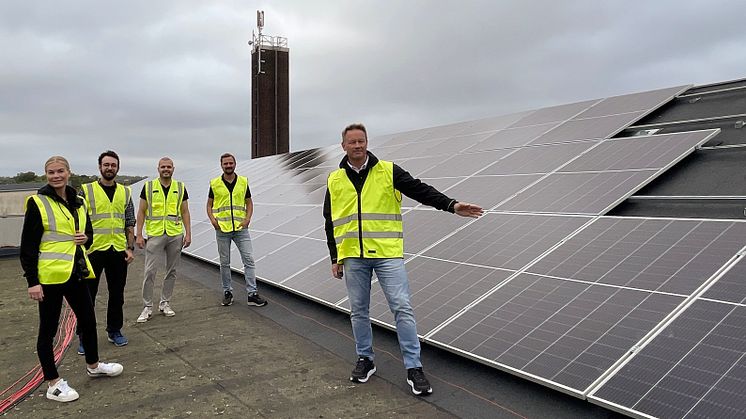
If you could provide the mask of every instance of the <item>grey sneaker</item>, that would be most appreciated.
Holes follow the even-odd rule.
[[[171,317],[175,316],[175,312],[173,311],[168,303],[164,303],[160,305],[159,310],[163,315],[167,317]]]
[[[259,307],[267,305],[267,301],[260,296],[257,292],[253,292],[255,293],[250,293],[248,296],[248,300],[247,302],[249,306],[255,306]]]
[[[231,291],[225,291],[224,294],[222,302],[222,306],[228,306],[232,305],[233,301],[233,295]]]
[[[152,308],[150,307],[145,307],[142,312],[137,319],[137,323],[142,323],[146,322],[151,318],[152,314]]]

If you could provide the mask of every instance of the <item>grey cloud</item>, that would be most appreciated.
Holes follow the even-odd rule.
[[[0,67],[0,168],[0,176],[36,168],[52,153],[68,156],[77,172],[95,173],[95,156],[106,148],[116,149],[122,157],[123,174],[153,174],[158,156],[171,154],[180,169],[207,161],[226,150],[245,157],[250,154],[250,39],[257,7],[266,10],[266,34],[288,36],[291,50],[291,142],[293,150],[338,143],[340,127],[352,121],[364,121],[373,133],[382,134],[491,116],[562,103],[689,83],[704,83],[743,77],[746,60],[742,44],[746,29],[738,19],[739,1],[644,2],[610,1],[517,2],[468,1],[355,1],[246,3],[242,1],[0,2],[0,47],[4,52],[4,65]]]

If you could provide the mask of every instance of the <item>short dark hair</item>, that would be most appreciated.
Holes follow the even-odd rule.
[[[345,127],[342,132],[342,140],[344,140],[344,138],[347,132],[353,130],[360,130],[364,132],[364,133],[367,140],[367,131],[365,127],[362,123],[354,123]]]
[[[236,163],[236,160],[234,156],[230,153],[225,153],[220,156],[220,161],[222,165],[222,160],[229,157],[233,159],[234,163]]]
[[[119,165],[119,157],[116,152],[115,152],[111,150],[107,150],[99,155],[98,160],[98,165],[100,166],[104,157],[111,157],[117,160],[117,165]]]

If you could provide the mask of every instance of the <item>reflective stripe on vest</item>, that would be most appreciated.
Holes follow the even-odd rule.
[[[181,205],[183,201],[184,187],[182,182],[173,181],[169,190],[168,197],[164,197],[164,192],[158,178],[146,183],[146,195],[148,206],[145,222],[145,227],[147,235],[152,237],[166,234],[169,236],[177,236],[184,233],[181,214]]]
[[[331,200],[331,210],[338,263],[349,257],[380,258],[398,258],[403,256],[403,236],[401,210],[401,193],[393,187],[393,162],[380,161],[370,168],[361,192],[359,196],[345,169],[338,169],[330,174],[327,184]]]
[[[222,232],[233,232],[241,229],[240,223],[247,217],[246,196],[246,192],[248,188],[248,181],[246,177],[237,175],[237,179],[232,191],[229,191],[223,180],[222,175],[210,180],[210,184],[213,194],[212,213],[217,221]]]
[[[92,223],[94,234],[94,240],[92,245],[89,249],[89,253],[100,250],[105,250],[113,246],[116,251],[125,251],[127,242],[125,231],[125,209],[131,198],[131,187],[116,184],[115,192],[111,201],[99,182],[94,182],[83,185],[83,191],[88,204],[88,212]]]
[[[44,230],[39,248],[39,256],[37,266],[39,283],[46,285],[63,283],[70,279],[74,266],[74,258],[77,247],[74,243],[75,223],[74,217],[67,207],[44,195],[34,195],[27,198],[27,206],[29,200],[33,199],[39,210],[42,223]],[[79,225],[84,229],[87,219],[86,205],[82,205],[77,211]],[[94,278],[93,269],[84,251],[83,254],[90,274],[87,278]]]

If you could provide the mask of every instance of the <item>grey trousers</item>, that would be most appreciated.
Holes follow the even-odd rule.
[[[162,263],[165,256],[166,274],[163,283],[159,306],[170,302],[175,284],[177,268],[180,262],[184,235],[174,236],[164,235],[149,237],[146,242],[145,251],[145,259],[144,278],[142,290],[143,303],[145,307],[152,307],[154,302],[152,302],[155,278],[158,270],[157,263]]]

